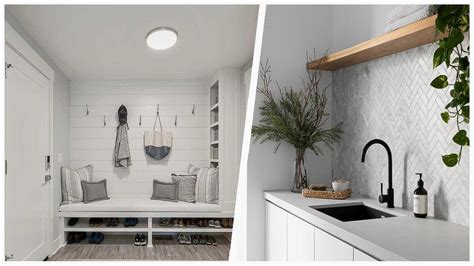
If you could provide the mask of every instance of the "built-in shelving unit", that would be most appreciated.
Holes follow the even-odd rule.
[[[438,32],[435,27],[436,15],[434,15],[403,27],[394,31],[382,35],[375,38],[335,53],[330,54],[326,56],[313,61],[307,64],[307,68],[333,71],[342,68],[352,65],[357,64],[399,52],[434,42],[446,36]]]
[[[219,114],[219,81],[217,80],[210,88],[210,94],[209,92],[210,98],[210,161],[211,167],[217,168],[219,165]]]

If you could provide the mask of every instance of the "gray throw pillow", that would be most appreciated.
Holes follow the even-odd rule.
[[[177,182],[178,192],[178,200],[186,202],[195,203],[196,201],[195,195],[196,177],[195,175],[180,175],[172,174],[172,176],[173,182]]]
[[[96,182],[81,181],[82,188],[83,192],[83,200],[85,204],[92,202],[110,199],[107,194],[107,184],[106,179]]]
[[[153,193],[151,199],[154,200],[160,200],[176,202],[178,201],[178,188],[177,183],[176,181],[172,182],[164,182],[157,180],[153,180]]]
[[[93,168],[92,164],[75,170],[69,168],[61,167],[61,181],[62,201],[62,205],[70,204],[74,203],[83,202],[83,194],[81,182],[83,180],[88,181],[92,181]]]

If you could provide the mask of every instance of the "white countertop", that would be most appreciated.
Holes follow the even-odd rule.
[[[286,191],[264,191],[264,198],[300,218],[379,260],[445,261],[469,260],[469,227],[430,217],[424,218],[415,218],[412,212],[399,208],[387,209],[385,204],[381,204],[374,200],[354,195],[345,200],[333,200],[306,198],[300,194]],[[312,206],[322,206],[343,204],[355,202],[362,202],[366,205],[397,216],[384,219],[375,219],[347,222],[343,222],[309,207]]]

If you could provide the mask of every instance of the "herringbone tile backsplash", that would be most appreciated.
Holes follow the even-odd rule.
[[[469,149],[464,149],[461,164],[452,168],[445,167],[440,155],[457,151],[459,147],[450,141],[456,130],[455,122],[451,121],[448,125],[441,120],[440,115],[448,101],[448,90],[436,90],[430,86],[431,80],[439,74],[440,70],[432,70],[432,57],[437,45],[427,45],[375,60],[341,69],[333,72],[333,124],[343,121],[345,133],[341,142],[335,146],[333,157],[333,177],[349,179],[354,192],[376,199],[380,193],[380,183],[384,182],[384,194],[388,185],[387,155],[383,146],[375,145],[368,150],[365,163],[361,163],[362,149],[369,140],[379,138],[387,142],[391,149],[393,157],[393,184],[395,192],[395,205],[412,210],[413,204],[412,196],[417,184],[415,173],[421,172],[429,195],[429,215],[466,225],[469,225]]]

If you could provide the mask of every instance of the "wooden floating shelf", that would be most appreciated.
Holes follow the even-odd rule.
[[[437,15],[434,15],[403,27],[392,32],[387,33],[370,40],[327,56],[308,63],[307,66],[308,69],[316,69],[332,71],[352,65],[357,64],[385,56],[403,51],[434,42],[446,36],[438,32],[435,27],[435,22]]]

